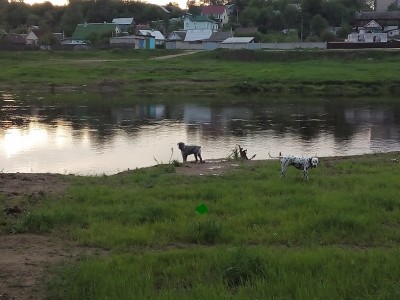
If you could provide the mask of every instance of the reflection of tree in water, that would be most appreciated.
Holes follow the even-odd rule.
[[[393,120],[396,125],[400,125],[400,103],[395,103],[393,106]]]
[[[47,124],[51,127],[59,126],[60,122],[72,128],[75,141],[83,138],[81,131],[89,132],[87,135],[96,147],[102,148],[113,143],[117,135],[126,134],[132,140],[146,127],[152,128],[160,120],[186,124],[186,128],[188,137],[202,136],[211,139],[217,139],[222,136],[243,137],[259,133],[283,138],[289,135],[296,135],[301,139],[307,141],[313,140],[321,134],[332,134],[337,141],[349,140],[362,128],[364,123],[373,124],[372,128],[379,128],[379,133],[393,129],[393,124],[400,125],[400,104],[388,104],[382,120],[377,117],[378,110],[384,110],[383,106],[374,106],[360,105],[336,99],[332,101],[325,101],[309,103],[281,103],[277,102],[265,104],[239,104],[228,106],[213,106],[205,104],[153,104],[147,103],[143,105],[116,106],[112,103],[107,103],[84,105],[67,105],[63,104],[58,106],[25,105],[15,104],[8,107],[3,105],[0,111],[1,122],[0,127],[5,128],[12,126],[22,127],[33,120]]]
[[[346,116],[346,109],[350,106],[343,101],[338,100],[334,102],[328,102],[325,107],[327,114],[325,121],[326,126],[325,131],[332,133],[336,140],[349,140],[353,136],[356,131],[357,124],[351,124],[347,121]]]

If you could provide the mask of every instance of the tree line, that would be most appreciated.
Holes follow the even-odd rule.
[[[231,30],[240,27],[257,27],[260,33],[257,38],[262,41],[268,41],[268,36],[279,35],[295,32],[296,37],[305,40],[328,40],[335,38],[327,28],[332,27],[340,27],[339,36],[344,37],[351,32],[353,18],[356,11],[370,11],[374,0],[236,0],[233,13],[224,29]],[[175,26],[168,20],[181,16],[185,11],[179,8],[177,4],[172,2],[167,5],[168,14],[158,6],[139,1],[125,0],[70,0],[67,6],[55,6],[49,2],[29,5],[21,1],[0,0],[0,32],[26,33],[29,26],[35,25],[52,32],[64,32],[66,36],[71,36],[77,24],[86,22],[91,23],[111,22],[113,18],[134,17],[135,24],[144,24],[152,22],[153,26],[167,34],[174,30],[180,29]],[[196,14],[200,13],[202,5],[216,4],[223,5],[230,4],[225,0],[187,0],[188,13]]]

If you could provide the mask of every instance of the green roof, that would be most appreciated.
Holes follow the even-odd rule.
[[[71,38],[74,40],[87,40],[89,35],[94,33],[100,36],[104,34],[110,34],[111,37],[111,32],[115,30],[118,25],[117,24],[109,23],[86,23],[84,24],[78,24]]]
[[[194,16],[186,16],[193,22],[208,22],[215,23],[217,22],[211,19],[207,16],[203,15],[196,15]]]

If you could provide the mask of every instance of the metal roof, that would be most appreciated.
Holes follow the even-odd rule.
[[[235,44],[242,43],[240,44],[247,43],[252,43],[250,42],[254,41],[254,37],[230,37],[232,38],[228,38],[220,43],[224,44],[228,44],[237,43]]]
[[[212,30],[210,29],[198,29],[196,30],[187,30],[187,31],[184,42],[185,41],[186,42],[201,41],[209,39],[212,33]]]
[[[143,36],[150,35],[154,37],[155,37],[156,40],[165,40],[165,38],[163,34],[159,31],[155,30],[138,30],[138,34]]]
[[[130,25],[134,24],[134,19],[133,17],[131,18],[114,18],[112,21],[112,23],[115,23],[121,25]]]

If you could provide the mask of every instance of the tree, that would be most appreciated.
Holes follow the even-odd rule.
[[[256,21],[259,16],[259,9],[255,7],[248,6],[243,10],[239,16],[239,22],[245,27],[249,27],[254,26],[256,25]]]
[[[347,23],[343,22],[342,22],[340,30],[337,32],[337,36],[340,38],[345,39],[352,31],[352,26]]]
[[[321,35],[321,41],[328,42],[332,42],[337,41],[337,36],[332,32],[325,30],[321,33],[320,37]]]
[[[321,15],[328,21],[330,25],[335,26],[339,26],[343,20],[343,18],[345,14],[346,9],[343,5],[336,1],[326,1],[322,3]]]
[[[67,36],[71,36],[75,29],[77,25],[84,22],[83,12],[83,8],[81,4],[79,2],[75,2],[71,3],[70,1],[70,4],[65,11],[62,17],[61,18],[60,25],[61,29]]]
[[[5,11],[5,19],[8,24],[13,28],[17,28],[18,27],[22,24],[26,24],[26,22],[29,12],[29,6],[22,2],[11,2],[7,7]]]
[[[91,8],[87,14],[87,21],[92,23],[96,23],[111,22],[115,15],[117,15],[118,7],[119,3],[117,1],[111,0],[91,0],[89,1]]]
[[[38,42],[39,45],[51,46],[55,45],[59,43],[58,39],[50,32],[47,32],[47,33],[39,37]]]
[[[323,0],[302,0],[301,3],[301,12],[304,14],[309,14],[311,17],[317,14],[321,13],[322,5]]]
[[[193,15],[200,15],[201,11],[201,7],[197,5],[196,6],[196,1],[188,1],[187,4],[188,9],[187,12]]]
[[[319,14],[316,14],[311,20],[311,25],[310,25],[312,33],[318,36],[321,36],[321,33],[327,28],[329,24],[328,21]]]
[[[300,21],[301,17],[300,16],[300,12],[292,5],[287,5],[282,12],[282,16],[284,24],[286,28],[295,28],[297,24],[298,24],[302,21]]]

